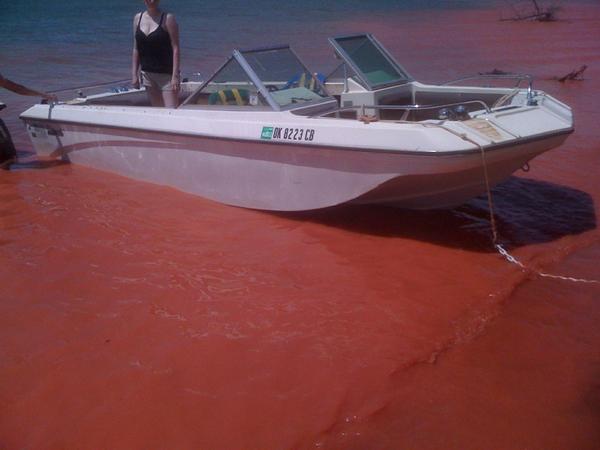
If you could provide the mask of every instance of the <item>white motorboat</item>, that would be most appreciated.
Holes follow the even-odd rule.
[[[413,79],[371,34],[362,34],[329,39],[342,63],[326,80],[308,70],[289,46],[235,51],[225,64],[204,82],[183,83],[181,105],[175,109],[150,107],[142,90],[111,92],[54,104],[38,104],[21,114],[37,153],[160,184],[167,185],[226,204],[258,209],[286,211],[319,209],[349,202],[390,204],[409,208],[424,209],[455,206],[485,191],[484,163],[491,186],[505,179],[536,156],[563,143],[574,127],[570,108],[549,95],[528,86],[511,88],[421,84]]]

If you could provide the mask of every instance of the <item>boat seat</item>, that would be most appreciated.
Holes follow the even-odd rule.
[[[322,85],[326,84],[325,83],[325,76],[320,73],[314,73],[312,76],[306,72],[302,72],[297,74],[289,80],[287,82],[283,88],[283,90],[296,87],[305,87],[314,92],[317,87],[317,82]]]
[[[245,89],[238,89],[234,88],[232,89],[224,89],[210,94],[208,101],[208,105],[230,105],[245,106],[249,104],[249,91]]]
[[[272,97],[279,105],[284,106],[299,102],[300,101],[307,101],[316,100],[321,98],[318,94],[305,87],[296,87],[283,90],[276,91],[271,93]]]

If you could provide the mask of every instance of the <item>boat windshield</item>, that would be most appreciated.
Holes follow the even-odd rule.
[[[329,39],[338,54],[350,67],[351,71],[366,88],[374,89],[392,85],[403,84],[413,80],[401,66],[400,66],[380,43],[371,34],[363,34],[359,35],[346,36]]]
[[[243,51],[234,51],[232,56],[214,75],[186,100],[184,104],[224,105],[237,106],[271,106],[274,110],[292,109],[305,104],[331,99],[325,90],[322,82],[324,77],[311,73],[302,63],[289,46]]]
[[[241,53],[252,70],[262,82],[270,93],[273,100],[281,107],[327,98],[328,96],[323,87],[322,81],[317,74],[311,73],[302,63],[293,51],[288,47],[270,49],[245,51]]]

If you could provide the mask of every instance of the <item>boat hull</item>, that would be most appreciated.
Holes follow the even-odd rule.
[[[349,202],[391,204],[412,209],[429,209],[458,205],[485,191],[481,150],[471,150],[453,153],[386,151],[373,149],[291,144],[282,142],[220,138],[79,124],[53,122],[48,124],[49,133],[39,133],[39,120],[36,127],[28,127],[31,138],[38,154],[67,158],[72,162],[140,180],[166,185],[222,203],[249,208],[279,211],[293,211],[319,209]],[[487,148],[485,157],[491,185],[500,182],[537,155],[561,144],[569,134],[559,133],[508,145]]]

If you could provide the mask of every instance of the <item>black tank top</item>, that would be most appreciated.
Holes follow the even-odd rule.
[[[173,51],[169,34],[162,26],[163,19],[165,14],[161,14],[160,22],[157,28],[147,35],[140,29],[141,20],[144,12],[141,12],[135,36],[137,48],[140,60],[141,69],[146,72],[171,74],[173,69]]]

